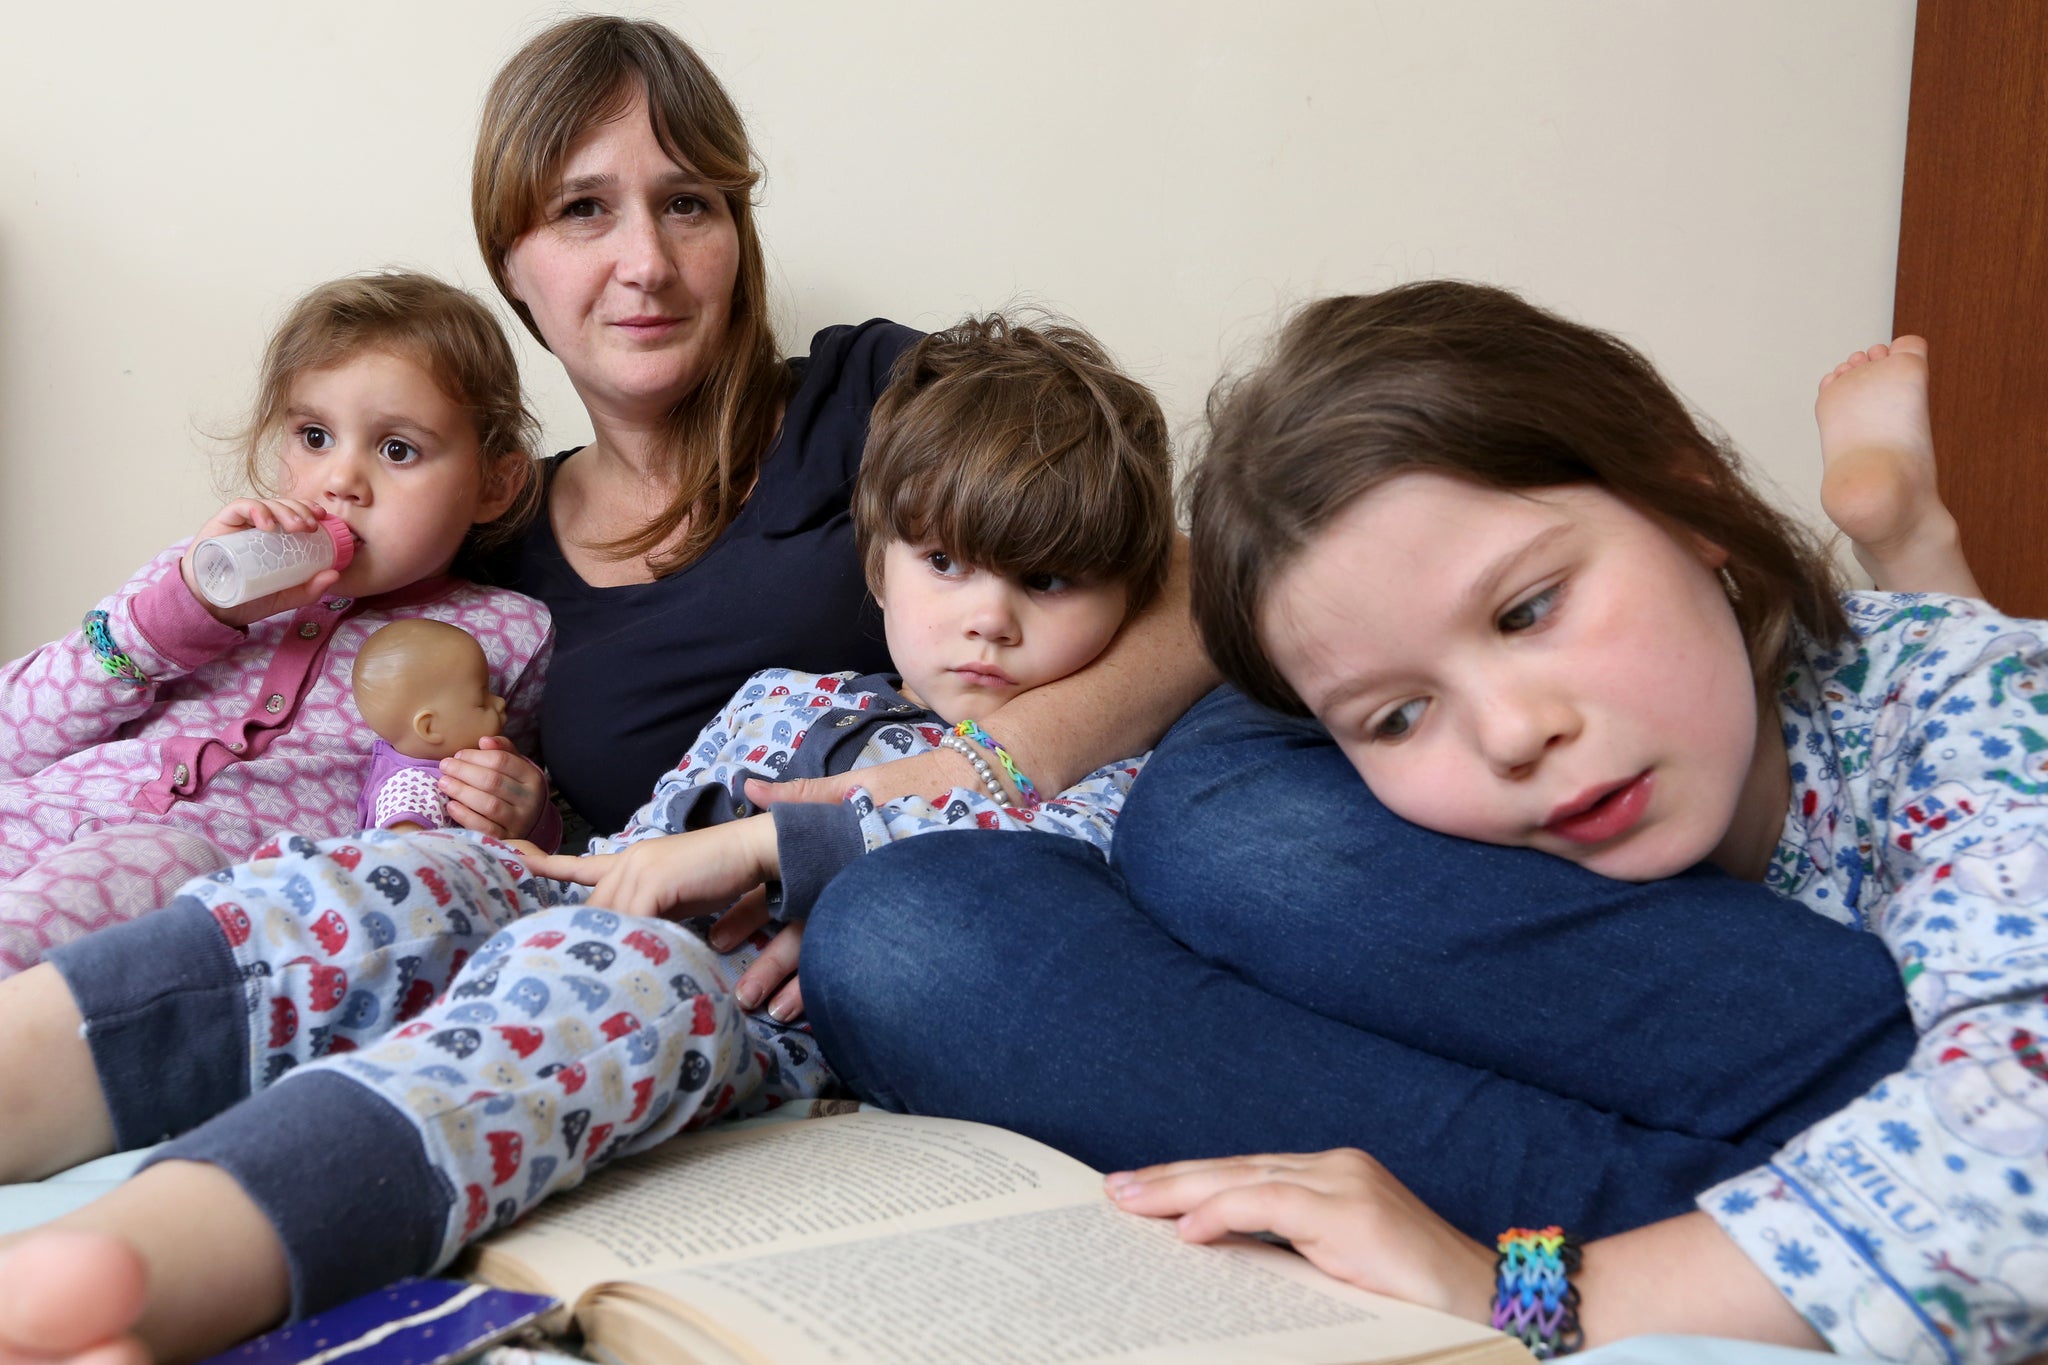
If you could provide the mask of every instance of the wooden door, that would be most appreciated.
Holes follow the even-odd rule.
[[[1989,599],[2008,613],[2048,618],[2048,341],[2048,5],[2038,0],[1918,0],[1893,330],[1928,336],[1932,357],[1932,417],[1944,496],[1958,518],[1969,559]]]

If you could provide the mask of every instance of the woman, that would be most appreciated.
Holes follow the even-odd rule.
[[[888,663],[854,550],[846,505],[873,401],[914,331],[880,321],[821,331],[807,360],[783,361],[769,326],[764,261],[750,194],[759,177],[741,118],[714,75],[685,43],[659,25],[591,15],[549,28],[508,61],[488,91],[474,165],[471,202],[479,244],[497,285],[535,336],[561,361],[592,422],[592,442],[547,462],[545,514],[513,552],[474,571],[545,600],[559,632],[541,717],[542,762],[569,806],[597,829],[617,829],[722,702],[758,667],[882,670]],[[1039,786],[1057,791],[1104,761],[1146,749],[1213,680],[1186,619],[1184,579],[1178,576],[1093,669],[982,720]],[[491,833],[524,833],[538,813],[544,788],[534,765],[506,751],[449,773],[452,794]],[[977,781],[964,758],[950,751],[902,761],[867,785],[881,796]]]

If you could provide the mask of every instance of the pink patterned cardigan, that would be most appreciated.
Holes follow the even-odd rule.
[[[372,599],[335,598],[237,630],[215,621],[184,585],[178,571],[183,543],[159,554],[101,606],[114,647],[129,657],[148,681],[140,684],[110,675],[79,630],[0,669],[0,890],[56,851],[118,826],[145,824],[186,828],[239,862],[280,829],[322,839],[351,831],[375,736],[351,699],[350,672],[358,645],[376,628],[403,617],[429,617],[461,626],[480,640],[489,661],[493,690],[507,699],[506,735],[530,755],[553,632],[547,608],[524,595],[442,577]],[[548,846],[559,837],[559,818],[550,807],[531,837]]]

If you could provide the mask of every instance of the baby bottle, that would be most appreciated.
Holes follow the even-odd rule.
[[[249,529],[203,540],[193,549],[193,576],[202,595],[215,606],[229,608],[307,581],[326,568],[344,569],[353,555],[355,540],[348,526],[337,518],[321,515],[316,531],[300,532]]]

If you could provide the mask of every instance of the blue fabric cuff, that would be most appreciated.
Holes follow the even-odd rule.
[[[781,903],[775,917],[786,922],[806,919],[819,896],[832,878],[866,851],[858,816],[848,804],[838,803],[783,803],[773,807],[782,889]]]
[[[47,958],[66,982],[85,1022],[83,1030],[112,1119],[116,1151],[145,1147],[192,1128],[247,1097],[250,1068],[248,1045],[249,1013],[242,977],[225,937],[204,904],[185,897],[133,921],[108,927],[53,950]]]
[[[287,1077],[152,1154],[145,1166],[170,1159],[211,1163],[234,1178],[268,1218],[284,1246],[290,1267],[293,1320],[362,1295],[400,1277],[433,1271],[454,1198],[446,1180],[430,1165],[414,1124],[373,1091],[335,1071],[316,1069]]]

